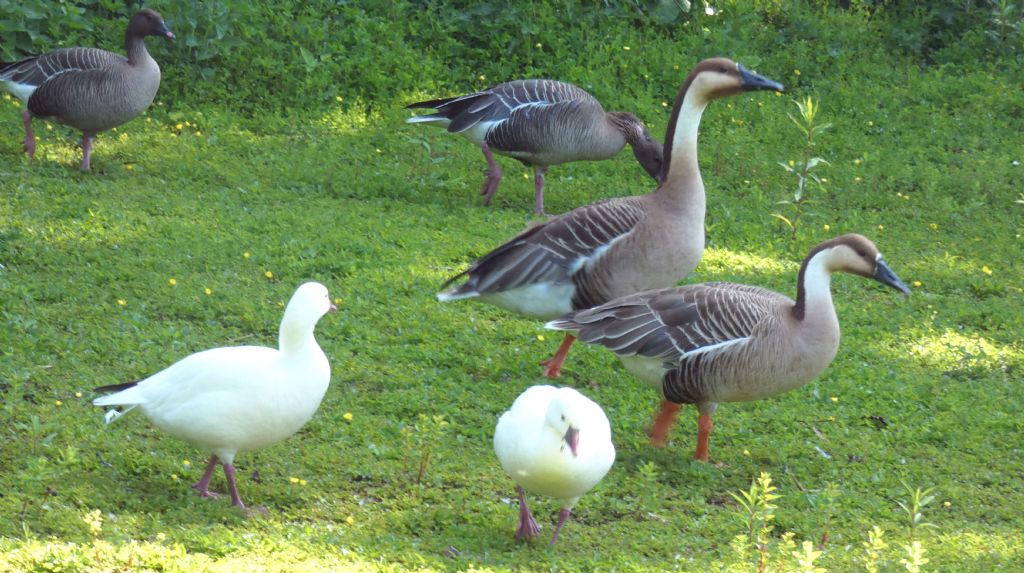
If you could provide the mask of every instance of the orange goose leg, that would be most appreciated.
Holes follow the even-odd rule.
[[[694,455],[694,459],[699,461],[708,462],[709,439],[713,426],[713,422],[710,414],[700,413],[698,420],[698,432],[697,447]]]
[[[542,361],[541,365],[545,366],[544,375],[549,378],[556,378],[560,377],[561,367],[572,345],[575,340],[575,336],[567,333],[560,346],[552,358]]]
[[[667,400],[663,400],[660,406],[660,411],[656,416],[650,432],[650,436],[651,444],[657,447],[663,447],[666,445],[668,433],[682,405]]]

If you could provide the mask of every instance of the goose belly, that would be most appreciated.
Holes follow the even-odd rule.
[[[773,354],[760,354],[747,360],[729,364],[725,361],[721,364],[722,368],[712,374],[703,386],[707,389],[711,401],[720,402],[739,402],[766,399],[793,390],[810,382],[819,376],[832,360],[834,353],[818,354],[794,354],[780,349]]]
[[[561,316],[573,310],[571,303],[575,288],[572,284],[544,282],[493,293],[480,294],[479,300],[519,314],[543,320],[550,320]]]
[[[324,394],[316,395],[261,396],[255,395],[243,396],[233,393],[225,396],[206,395],[203,404],[183,404],[177,408],[147,409],[145,404],[141,406],[144,412],[156,426],[170,435],[206,450],[246,451],[270,446],[287,438],[295,433],[313,417]]]

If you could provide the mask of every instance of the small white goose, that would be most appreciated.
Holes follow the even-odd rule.
[[[601,407],[574,389],[540,385],[528,389],[517,398],[510,409],[501,416],[497,424],[494,437],[495,452],[506,473],[516,482],[520,508],[519,524],[515,534],[516,539],[531,539],[539,535],[539,528],[527,505],[525,491],[559,499],[563,504],[551,543],[556,544],[561,529],[580,497],[591,489],[607,474],[616,458],[609,423]]]
[[[118,391],[93,401],[96,406],[128,406],[126,411],[139,407],[155,426],[175,437],[212,453],[204,474],[193,487],[204,497],[210,497],[209,484],[218,462],[222,464],[233,504],[241,508],[245,507],[238,493],[233,462],[236,453],[270,446],[292,435],[311,419],[329,386],[330,368],[328,360],[314,338],[314,327],[322,316],[335,308],[324,285],[308,281],[298,288],[287,305],[280,325],[278,349],[254,346],[222,347],[194,353],[143,381],[100,387],[96,391]],[[108,424],[122,415],[114,409],[106,414]]]
[[[767,398],[806,384],[822,373],[835,357],[841,334],[830,290],[831,273],[846,272],[869,278],[908,294],[910,289],[892,272],[873,243],[862,235],[848,234],[821,243],[810,251],[799,270],[796,301],[767,289],[731,283],[707,283],[640,292],[548,322],[548,328],[576,333],[581,341],[604,346],[617,354],[628,371],[661,391],[665,401],[652,429],[651,440],[657,445],[662,445],[681,403],[698,405],[698,444],[693,458],[707,462],[712,416],[719,402],[740,402]]]

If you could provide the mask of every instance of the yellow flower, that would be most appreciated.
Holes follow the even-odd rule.
[[[874,125],[873,121],[868,121],[867,124],[869,127]]]
[[[837,403],[839,400],[839,398],[835,396],[830,397],[830,399],[833,403]]]
[[[298,482],[300,486],[304,486],[307,485],[307,481],[304,479],[300,479]]]
[[[176,474],[171,474],[171,476],[170,476],[172,480],[177,481],[179,478],[180,477]]]
[[[354,523],[354,519],[351,515],[345,518],[346,525],[347,524],[351,525]]]
[[[854,177],[854,182],[858,183],[862,181],[862,178],[858,176],[856,177]]]
[[[912,283],[915,288],[919,288],[922,286],[922,282],[918,280],[916,280]]]
[[[202,135],[201,131],[196,131],[194,136],[201,137]]]
[[[343,419],[349,422],[353,421],[353,414],[350,412],[345,412],[347,413],[343,414]]]
[[[823,230],[827,232],[830,231],[830,225],[828,224],[824,224],[823,226]]]
[[[336,96],[335,98],[337,102],[343,102],[343,97],[341,96]]]
[[[539,42],[535,44],[535,48],[537,49],[541,49],[543,47],[542,43],[539,43]]]
[[[854,165],[860,165],[862,161],[862,160],[858,158],[853,161]]]
[[[987,275],[991,275],[994,273],[993,272],[987,265],[983,265],[982,270],[982,272],[986,274]]]
[[[251,253],[246,251],[246,252],[243,253],[243,257],[247,259],[251,257]]]
[[[541,334],[540,334],[538,335],[537,336],[537,340],[542,342],[545,341],[545,336]]]
[[[82,397],[82,393],[80,392],[75,392],[74,394],[76,398],[80,398]]]
[[[630,51],[630,46],[623,46],[623,50],[626,51]]]
[[[62,405],[62,401],[60,400],[55,400],[55,406],[59,406],[58,407]]]
[[[175,286],[177,284],[176,279],[172,278],[171,277],[168,281],[168,282],[171,286]]]
[[[272,279],[273,277],[273,273],[269,270],[264,273],[264,274],[267,279]]]
[[[211,289],[207,287],[207,288],[204,289],[204,293],[209,296],[210,295],[212,295],[212,289]]]
[[[794,75],[799,76],[801,75],[801,71],[798,69],[794,69]]]
[[[289,480],[290,483],[295,484],[299,483],[299,478],[295,477],[290,477]]]
[[[179,130],[179,131],[183,129],[183,124],[181,123],[177,123],[179,124],[176,124],[175,128]]]
[[[187,467],[191,465],[191,464],[190,460],[186,459],[185,458],[182,462],[182,465]]]
[[[662,107],[668,108],[668,103],[666,101],[662,101],[661,103]]]
[[[118,299],[117,302],[118,305],[124,306],[127,304],[125,300],[123,299]]]
[[[748,449],[744,449],[742,453],[743,453],[744,456],[750,456],[751,454],[749,450]]]
[[[949,507],[951,506],[951,502],[947,501],[944,501],[943,504],[944,507]]]
[[[127,164],[126,166],[125,164],[125,169],[128,170],[133,170],[134,166],[131,164]]]
[[[933,230],[938,230],[938,224],[935,223],[931,223],[929,227]]]
[[[879,231],[883,231],[884,229],[884,225],[881,224],[877,226]]]
[[[337,305],[341,305],[342,303],[342,298],[338,297],[334,299],[334,304]]]
[[[795,164],[794,160],[788,160],[788,163],[789,167],[794,167],[795,165]]]

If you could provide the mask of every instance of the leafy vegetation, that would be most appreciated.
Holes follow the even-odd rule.
[[[40,127],[36,161],[23,158],[17,101],[0,100],[0,465],[0,571],[215,570],[624,570],[766,571],[1015,571],[1024,560],[1024,483],[1021,467],[1024,268],[1019,264],[1024,232],[1020,10],[1006,2],[997,23],[993,3],[852,3],[848,10],[821,4],[727,2],[654,18],[657,2],[522,4],[506,11],[491,3],[210,2],[158,5],[180,37],[177,43],[150,42],[166,81],[149,114],[97,138],[92,173],[78,172],[78,134],[58,125]],[[579,346],[569,356],[561,383],[576,386],[606,408],[619,457],[606,479],[580,501],[556,548],[514,543],[515,492],[492,454],[491,436],[498,415],[529,385],[546,382],[537,364],[558,342],[537,323],[473,302],[438,304],[433,296],[441,282],[529,223],[530,172],[505,159],[506,179],[491,209],[478,205],[482,158],[472,145],[437,130],[405,125],[404,103],[525,76],[553,76],[586,86],[611,108],[634,111],[660,133],[682,76],[702,56],[725,54],[787,85],[786,95],[743,96],[711,103],[701,126],[701,161],[708,193],[708,251],[690,281],[733,280],[794,294],[798,261],[817,242],[851,230],[871,236],[914,293],[906,299],[851,276],[836,277],[833,288],[844,337],[837,359],[817,382],[774,399],[718,408],[711,465],[690,461],[696,416],[686,410],[664,450],[647,445],[646,427],[658,398],[601,349]],[[292,440],[236,459],[243,496],[271,512],[248,520],[223,500],[198,499],[187,485],[199,478],[205,453],[162,435],[135,413],[108,427],[90,403],[92,387],[141,378],[196,350],[229,344],[274,344],[283,303],[306,278],[327,283],[341,311],[323,318],[316,333],[333,366],[332,385],[316,417]],[[60,41],[118,47],[128,6],[120,2],[0,2],[3,58],[27,49],[6,32],[20,24],[46,49]],[[600,198],[648,192],[647,176],[625,154],[612,161],[568,165],[549,176],[548,210],[557,213]],[[827,157],[814,192],[814,217],[803,217],[796,235],[771,215],[794,187],[794,176],[777,165]],[[807,142],[786,115],[810,96],[831,126],[807,156]],[[534,515],[551,528],[557,503],[539,500]],[[947,7],[963,26],[956,35],[939,24]],[[33,6],[47,15],[38,21],[14,18]]]

